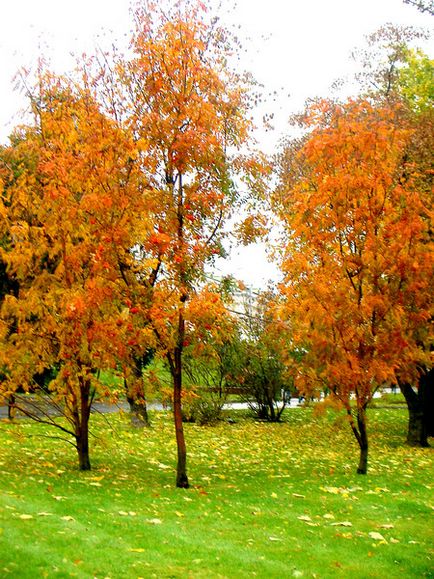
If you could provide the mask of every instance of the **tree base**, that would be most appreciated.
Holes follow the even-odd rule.
[[[182,488],[186,489],[190,487],[188,479],[186,475],[181,475],[183,476],[178,477],[176,481],[176,487],[178,488]]]

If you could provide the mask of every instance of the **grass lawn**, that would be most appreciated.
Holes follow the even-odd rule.
[[[278,577],[359,578],[412,578],[433,577],[434,462],[432,449],[416,449],[405,447],[406,410],[399,408],[370,409],[371,450],[368,476],[355,475],[358,453],[347,424],[328,417],[314,418],[311,408],[286,410],[286,422],[279,424],[254,423],[241,417],[235,423],[208,427],[186,425],[191,488],[183,491],[174,487],[175,440],[170,415],[163,413],[152,414],[153,428],[143,431],[132,429],[126,415],[92,416],[92,472],[78,472],[74,448],[59,440],[46,437],[58,433],[30,421],[0,422],[0,577],[35,578],[41,577],[156,578]]]

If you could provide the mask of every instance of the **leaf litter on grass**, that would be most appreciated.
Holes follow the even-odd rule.
[[[9,506],[18,508],[17,513],[55,512],[53,517],[39,517],[41,522],[58,520],[62,516],[73,516],[80,521],[84,515],[98,525],[125,538],[121,548],[133,558],[148,551],[149,540],[157,533],[162,555],[178,558],[169,548],[175,528],[182,529],[182,536],[191,541],[210,533],[230,550],[259,552],[264,558],[264,569],[272,569],[274,556],[287,563],[288,549],[302,552],[301,540],[313,545],[314,553],[308,568],[295,562],[294,567],[304,574],[317,573],[322,569],[320,545],[324,542],[332,555],[339,547],[339,540],[354,540],[354,550],[364,562],[368,548],[376,545],[393,553],[396,541],[402,541],[408,525],[417,525],[404,541],[410,549],[420,551],[422,543],[410,543],[419,536],[416,532],[426,518],[422,504],[429,508],[429,489],[423,485],[419,487],[407,486],[397,478],[400,462],[385,452],[381,462],[391,465],[380,474],[369,474],[369,478],[360,480],[352,474],[353,465],[347,466],[346,453],[354,452],[350,440],[342,444],[340,457],[336,449],[318,462],[313,444],[299,438],[291,424],[285,424],[275,428],[269,425],[237,424],[235,429],[218,426],[212,429],[186,426],[193,485],[190,490],[182,493],[173,488],[173,465],[167,443],[172,434],[169,422],[160,428],[161,420],[144,439],[142,434],[132,432],[130,436],[113,438],[113,452],[108,439],[104,448],[96,449],[93,474],[79,473],[74,470],[74,460],[65,460],[66,453],[51,453],[26,443],[26,448],[32,449],[33,465],[26,455],[20,458],[20,485]],[[411,520],[404,517],[397,530],[396,518],[400,513],[393,508],[396,501],[413,502],[420,507]],[[312,434],[312,439],[329,436],[329,431],[314,424],[304,428],[304,435]],[[425,457],[422,462],[418,480],[427,484],[432,463]],[[207,560],[209,545],[206,541],[190,559]],[[3,459],[7,473],[13,468],[13,454],[5,451]],[[39,454],[54,467],[43,466],[33,459]],[[71,520],[64,528],[54,526],[55,532],[68,533],[67,526],[76,527]],[[371,537],[368,533],[380,533],[388,543]],[[38,480],[50,481],[51,488],[49,493]],[[29,529],[37,526],[30,519],[21,523]],[[401,456],[411,458],[411,450],[405,449]],[[345,528],[344,522],[352,522],[351,531]],[[89,482],[100,482],[102,487],[94,486]],[[254,441],[250,450],[250,433]],[[188,550],[182,553],[188,561]],[[223,450],[215,453],[220,443]],[[158,468],[159,463],[170,468]]]

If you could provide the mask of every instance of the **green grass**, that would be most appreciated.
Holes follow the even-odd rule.
[[[189,452],[189,473],[192,489],[174,489],[175,444],[170,416],[160,413],[152,415],[153,428],[142,432],[131,428],[127,416],[93,417],[92,472],[78,472],[73,448],[44,435],[56,433],[32,422],[0,423],[0,576],[34,579],[38,577],[187,578],[247,577],[390,578],[433,577],[433,450],[404,447],[406,412],[401,409],[372,409],[369,413],[371,437],[370,469],[367,476],[356,475],[357,450],[346,425],[329,417],[315,418],[311,409],[293,409],[286,412],[287,422],[272,425],[240,419],[234,424],[222,424],[215,427],[185,426]]]

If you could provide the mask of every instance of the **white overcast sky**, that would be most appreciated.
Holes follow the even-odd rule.
[[[276,116],[276,133],[261,136],[263,148],[269,153],[280,135],[285,134],[289,115],[301,109],[307,97],[328,95],[333,80],[350,74],[354,67],[350,58],[351,50],[364,44],[364,37],[388,22],[397,25],[410,25],[433,29],[434,17],[421,13],[401,0],[238,0],[234,2],[223,0],[223,5],[232,9],[223,9],[222,16],[232,24],[240,25],[239,36],[245,39],[241,67],[252,72],[257,80],[265,85],[267,92],[277,91],[277,100],[270,105]],[[20,122],[18,111],[23,105],[20,95],[13,90],[12,79],[18,68],[31,66],[41,52],[49,56],[55,68],[60,71],[69,69],[72,65],[71,53],[91,52],[96,43],[103,46],[112,41],[126,42],[131,33],[130,0],[0,0],[0,142],[5,142],[12,127]],[[230,266],[232,272],[249,284],[259,286],[275,274],[274,268],[265,263],[260,247],[235,251]],[[432,40],[423,46],[426,52],[433,56]],[[213,0],[204,0],[207,5]]]

